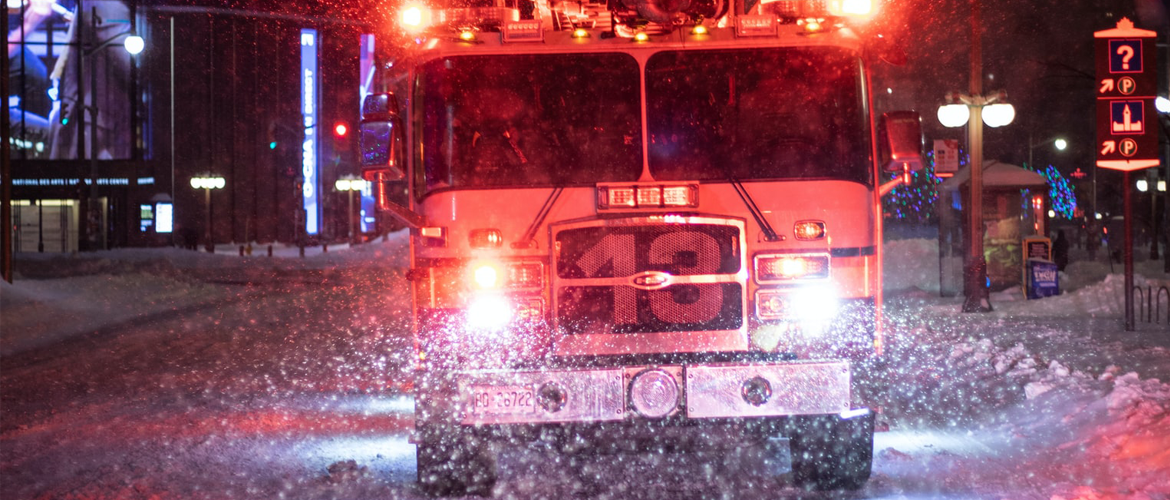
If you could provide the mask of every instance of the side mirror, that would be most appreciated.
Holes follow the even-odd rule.
[[[392,180],[399,180],[405,178],[405,171],[399,161],[401,154],[401,133],[397,121],[363,121],[359,124],[359,138],[361,153],[361,165],[364,170],[376,169],[393,171]]]
[[[394,95],[389,93],[367,95],[362,106],[362,120],[359,126],[359,139],[361,155],[362,177],[371,184],[375,200],[379,209],[388,210],[390,206],[396,203],[393,194],[397,192],[395,184],[400,184],[406,177],[403,154],[401,123],[399,118],[397,101]]]
[[[879,144],[883,169],[892,172],[901,171],[918,171],[924,167],[923,152],[923,143],[919,113],[911,111],[896,111],[886,113],[881,116],[878,133]]]

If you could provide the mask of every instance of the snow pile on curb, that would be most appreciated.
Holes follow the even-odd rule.
[[[1131,498],[1164,498],[1170,494],[1170,386],[1155,378],[1144,379],[1132,371],[1119,376],[1120,368],[1111,365],[1096,376],[1070,368],[1057,359],[1041,360],[1020,342],[1006,348],[998,348],[988,338],[972,342],[960,342],[953,347],[947,364],[984,376],[993,372],[1004,381],[1023,388],[1024,398],[1018,410],[1025,416],[1008,420],[1003,426],[1012,434],[1042,434],[1053,440],[1052,448],[1069,452],[1080,451],[1078,470],[1097,477],[1088,484],[1073,485],[1059,494],[1052,496],[1052,500]]]
[[[940,282],[939,267],[937,263],[939,258],[937,241],[929,239],[888,240],[883,246],[883,255],[884,277],[883,288],[888,291],[911,290],[916,289],[935,293],[939,291]],[[935,263],[925,265],[922,263]]]

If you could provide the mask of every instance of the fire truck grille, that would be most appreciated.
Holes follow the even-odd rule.
[[[664,223],[662,219],[646,219],[597,221],[577,224],[555,232],[555,312],[558,326],[567,333],[576,334],[734,330],[742,327],[744,319],[744,285],[740,272],[743,266],[742,223],[732,220],[701,218],[687,219],[690,223]]]

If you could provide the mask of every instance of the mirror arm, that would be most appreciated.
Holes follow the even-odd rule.
[[[900,185],[909,185],[911,181],[911,169],[909,163],[903,163],[903,172],[896,178],[879,185],[879,197],[884,197],[890,193],[894,189]]]
[[[426,217],[406,207],[393,202],[387,201],[385,206],[381,208],[400,221],[408,227],[413,230],[432,225]]]

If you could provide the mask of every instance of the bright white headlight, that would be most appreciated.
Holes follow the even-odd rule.
[[[829,287],[806,287],[792,293],[792,310],[801,321],[826,322],[832,320],[837,314],[839,307],[839,302],[836,294]]]
[[[468,326],[473,329],[487,330],[500,328],[508,324],[513,318],[513,306],[505,297],[497,295],[484,295],[472,299],[467,311]]]

